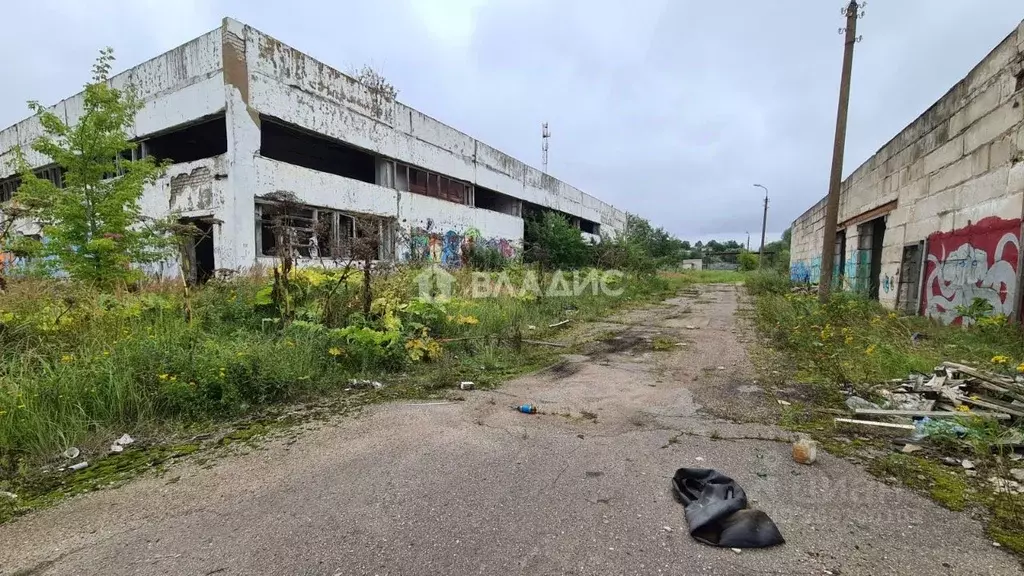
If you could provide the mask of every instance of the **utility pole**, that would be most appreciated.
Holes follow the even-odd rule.
[[[551,135],[547,122],[542,123],[542,171],[546,174],[548,171],[548,155],[549,139]]]
[[[765,193],[761,240],[758,263],[759,270],[762,267],[764,258],[764,253],[766,230],[766,223],[769,200],[767,187],[759,184],[754,184],[754,186],[764,189]]]
[[[847,18],[846,28],[839,31],[845,34],[845,44],[835,136],[833,157],[826,208],[818,294],[820,303],[826,303],[829,299],[832,281],[835,252],[835,242],[847,127],[847,120],[854,48],[860,38],[856,36],[856,26],[858,18],[862,17],[861,7],[856,0],[850,0],[848,6],[841,11]]]
[[[750,234],[748,230],[746,233],[747,240],[746,241],[746,249],[749,253],[750,247]]]

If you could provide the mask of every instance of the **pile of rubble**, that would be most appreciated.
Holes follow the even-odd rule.
[[[937,367],[929,380],[923,375],[913,375],[907,379],[895,381],[896,386],[877,390],[877,394],[885,399],[884,408],[854,395],[847,399],[847,406],[859,417],[893,417],[904,420],[908,418],[921,419],[949,418],[971,416],[992,418],[1009,423],[1024,417],[1024,384],[1019,377],[1013,378],[952,362],[944,362],[942,366]],[[911,429],[916,427],[911,424],[837,418],[837,421],[843,422]]]

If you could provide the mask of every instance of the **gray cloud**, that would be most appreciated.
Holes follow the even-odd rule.
[[[382,0],[357,3],[319,2],[291,3],[232,0],[177,2],[174,7],[154,1],[83,8],[73,1],[40,0],[7,8],[13,20],[26,24],[8,30],[14,45],[32,47],[0,63],[5,89],[0,95],[0,125],[8,125],[26,116],[25,99],[53,102],[78,90],[88,77],[89,66],[100,46],[114,45],[123,68],[140,62],[219,25],[220,17],[230,14],[340,69],[372,63],[400,89],[402,101],[534,165],[540,165],[540,123],[551,123],[551,173],[587,191],[687,238],[745,238],[744,232],[759,233],[761,195],[752,183],[766,184],[773,192],[768,227],[773,237],[826,192],[842,51],[840,1],[781,0],[770,4],[741,1],[621,0]],[[990,0],[960,3],[919,0],[886,1],[869,2],[855,59],[846,166],[847,175],[941,96],[1024,18],[1019,0]],[[74,34],[53,35],[52,30],[75,30]]]

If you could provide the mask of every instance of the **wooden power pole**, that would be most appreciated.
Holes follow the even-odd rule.
[[[819,285],[819,300],[823,303],[828,302],[833,278],[833,270],[835,251],[835,244],[845,147],[854,46],[859,39],[856,35],[856,26],[858,18],[862,16],[857,0],[851,0],[843,12],[847,19],[845,31],[845,44],[832,164],[826,208]]]

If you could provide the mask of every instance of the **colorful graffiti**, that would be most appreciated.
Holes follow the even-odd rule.
[[[415,227],[410,230],[409,252],[404,255],[406,260],[419,260],[433,262],[446,267],[459,267],[466,263],[469,253],[476,247],[484,247],[496,250],[506,258],[516,258],[517,251],[515,243],[505,238],[484,238],[477,228],[469,228],[460,234],[453,230],[442,232],[430,230],[432,222],[428,222],[428,228]]]
[[[1021,219],[1009,220],[989,216],[972,225],[950,232],[939,232],[928,236],[928,248],[922,304],[922,313],[950,324],[959,324],[965,321],[957,310],[957,306],[969,306],[977,298],[986,299],[992,306],[994,314],[1011,314],[1014,300],[1018,252],[1020,248],[1019,234]]]

